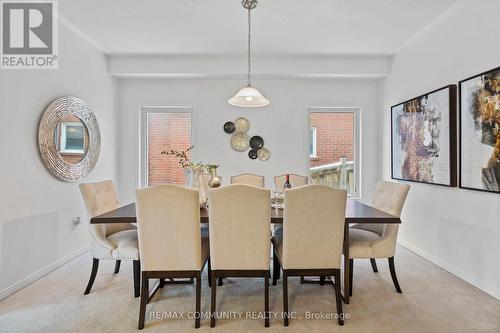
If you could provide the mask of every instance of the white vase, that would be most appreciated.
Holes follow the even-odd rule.
[[[202,172],[201,168],[185,168],[184,170],[186,181],[186,187],[192,189],[198,190],[199,192],[200,207],[204,207],[206,204],[208,199],[204,189],[202,185],[201,172]]]

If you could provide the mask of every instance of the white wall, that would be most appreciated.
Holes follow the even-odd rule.
[[[267,187],[271,187],[273,176],[289,172],[308,174],[308,128],[307,107],[316,106],[345,107],[361,107],[362,138],[361,155],[364,163],[362,169],[362,195],[370,197],[379,174],[376,162],[379,155],[378,148],[377,109],[379,105],[379,88],[377,80],[333,79],[258,80],[254,83],[272,103],[269,107],[257,109],[243,109],[232,107],[225,101],[244,84],[244,80],[140,79],[125,79],[119,81],[119,144],[119,186],[121,198],[127,201],[134,201],[134,191],[139,185],[140,176],[139,163],[139,112],[141,106],[193,106],[197,119],[196,159],[205,162],[212,162],[220,164],[219,172],[227,185],[231,175],[247,172],[265,175]],[[239,153],[230,148],[230,135],[224,133],[222,127],[225,122],[233,120],[240,116],[245,116],[251,123],[250,134],[263,136],[265,145],[271,152],[271,157],[268,161],[250,160],[246,153]]]
[[[500,299],[500,195],[483,193],[453,188],[411,183],[412,188],[409,195],[403,217],[403,225],[400,230],[399,240],[405,245],[446,269]],[[382,137],[383,142],[382,171],[384,178],[390,179],[391,148],[390,143],[390,106],[410,98],[490,69],[500,66],[500,53],[498,15],[500,11],[500,2],[496,0],[486,0],[480,1],[466,0],[458,3],[396,54],[394,58],[392,72],[384,84],[385,98],[381,119]]]
[[[68,28],[60,25],[59,56],[60,61],[58,70],[0,70],[0,270],[0,298],[6,296],[30,279],[19,282],[32,274],[51,265],[88,244],[88,227],[84,208],[77,184],[64,182],[55,179],[45,168],[39,156],[37,141],[38,122],[46,106],[54,99],[63,95],[73,95],[82,98],[94,111],[99,122],[102,138],[101,154],[95,169],[85,181],[90,181],[115,178],[116,170],[114,83],[112,78],[107,74],[105,57]],[[81,216],[84,222],[78,231],[72,231],[72,217]]]

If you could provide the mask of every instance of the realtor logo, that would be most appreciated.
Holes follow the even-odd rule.
[[[35,1],[31,2],[25,1],[9,1],[5,0],[1,2],[2,35],[1,69],[56,69],[58,66],[57,46],[58,38],[56,2],[52,1]]]

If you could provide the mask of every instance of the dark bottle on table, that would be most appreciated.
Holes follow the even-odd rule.
[[[284,189],[287,190],[285,189],[290,189],[292,187],[289,180],[289,174],[287,174],[285,178]]]

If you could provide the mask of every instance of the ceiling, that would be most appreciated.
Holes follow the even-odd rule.
[[[259,6],[252,12],[253,36],[253,51],[258,54],[277,55],[392,54],[406,41],[452,6],[457,0],[266,0],[259,0]],[[127,0],[66,0],[58,2],[60,14],[85,37],[109,54],[244,54],[246,49],[246,11],[242,8],[240,0],[151,0],[147,1]]]

